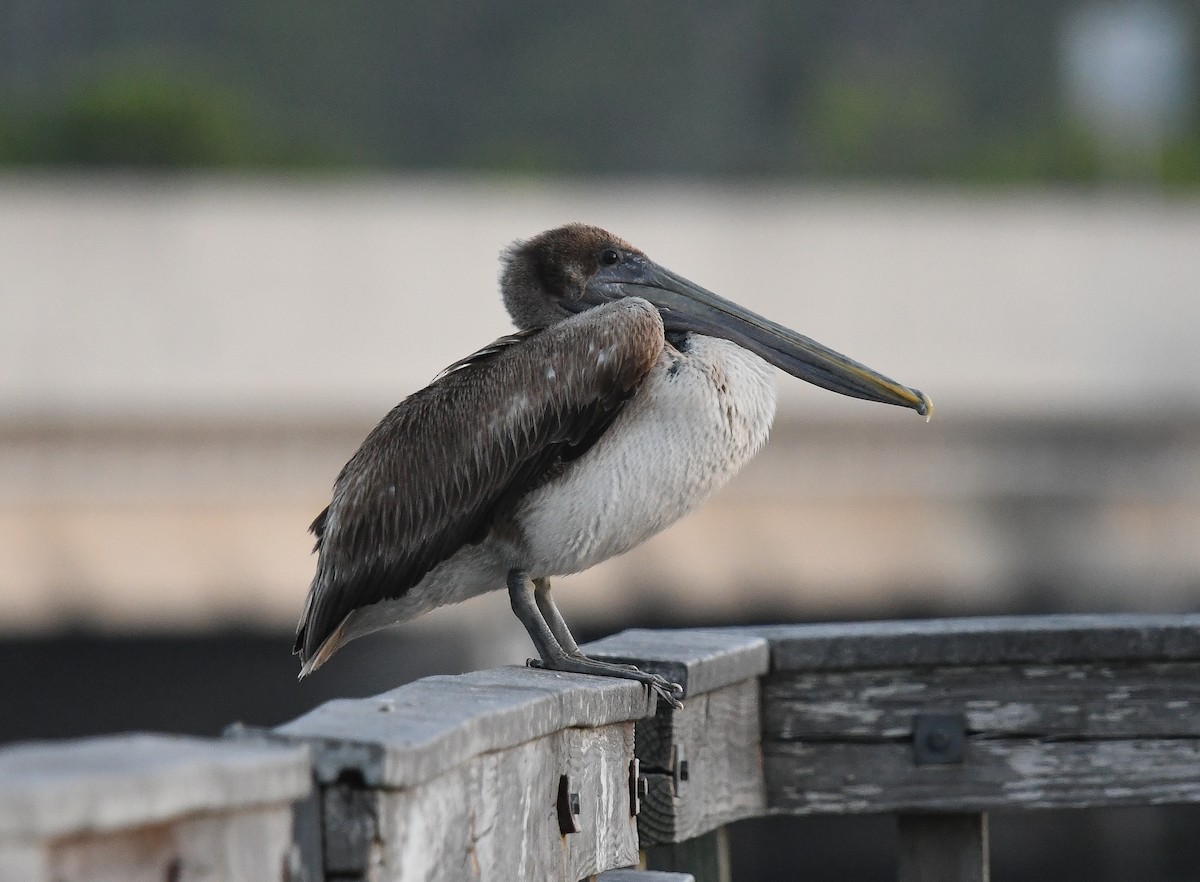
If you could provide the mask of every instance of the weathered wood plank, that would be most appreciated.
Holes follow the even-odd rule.
[[[222,815],[194,815],[177,821],[113,832],[75,836],[47,842],[43,875],[20,877],[22,882],[218,882],[256,882],[298,879],[291,843],[291,807],[283,806],[249,809]]]
[[[643,845],[674,843],[692,839],[733,821],[763,814],[766,806],[760,749],[758,681],[747,680],[689,698],[680,710],[663,709],[656,717],[636,723],[636,751],[648,785],[637,824]]]
[[[625,723],[590,729],[572,728],[505,750],[488,753],[412,789],[374,791],[379,836],[368,861],[368,877],[379,882],[459,882],[464,879],[495,880],[531,879],[572,882],[615,867],[626,867],[638,861],[638,846],[635,821],[630,811],[628,769],[633,756],[633,724]],[[557,807],[561,775],[567,775],[570,794],[577,794],[579,813],[573,817],[579,832],[562,833]]]
[[[898,882],[987,882],[990,878],[987,814],[901,814],[897,820],[899,845],[898,866]]]
[[[320,882],[320,869],[324,864],[324,851],[321,797],[321,788],[314,788],[312,793],[292,804],[292,830],[293,854],[296,866],[293,873],[283,882]]]
[[[629,869],[619,869],[605,872],[595,877],[596,882],[696,882],[695,877],[689,873],[681,873],[664,871]]]
[[[193,813],[227,811],[289,802],[303,797],[312,789],[308,751],[302,747],[153,735],[128,735],[71,741],[22,744],[0,749],[0,839],[41,839],[144,826],[169,821]]]
[[[323,863],[312,865],[323,867],[326,875],[339,877],[366,876],[373,863],[377,862],[380,837],[377,806],[378,794],[374,791],[349,783],[326,785],[321,788],[321,820],[323,827]]]
[[[911,743],[766,742],[763,746],[768,805],[771,813],[826,814],[899,812],[979,812],[999,810],[1200,803],[1200,740],[1041,741],[1030,739],[985,740],[969,738],[962,765],[915,765]]]
[[[655,711],[655,696],[637,682],[513,667],[464,674],[426,678],[372,698],[334,700],[272,731],[273,736],[311,744],[314,754],[314,766],[319,782],[333,782],[349,770],[370,787],[409,788],[430,780],[478,755],[519,745],[569,727],[598,726],[644,718]]]
[[[789,672],[770,675],[763,680],[764,738],[771,740],[802,740],[819,738],[886,739],[911,736],[914,713],[938,708],[964,712],[968,731],[993,735],[1134,738],[1200,737],[1200,661],[1126,664],[991,665],[980,667],[893,669],[841,672]]]
[[[590,655],[610,661],[635,664],[646,671],[659,674],[684,687],[686,698],[698,695],[763,674],[768,670],[769,654],[767,642],[762,637],[730,630],[702,629],[657,630],[631,629],[586,645],[583,649]]]
[[[1077,615],[992,617],[747,627],[728,630],[738,633],[765,637],[770,643],[772,671],[827,670],[1084,661],[1158,661],[1200,659],[1200,614],[1182,615]]]

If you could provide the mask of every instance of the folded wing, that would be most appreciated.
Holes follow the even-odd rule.
[[[445,370],[433,383],[401,402],[372,431],[336,479],[331,503],[312,524],[320,557],[297,632],[295,651],[308,663],[352,610],[401,596],[465,544],[480,542],[528,491],[541,485],[597,441],[656,362],[663,347],[663,325],[657,311],[643,300],[628,298],[589,310],[550,327],[507,336]]]

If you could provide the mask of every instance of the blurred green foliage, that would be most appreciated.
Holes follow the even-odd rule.
[[[819,166],[834,174],[867,174],[932,176],[951,167],[955,152],[962,149],[963,134],[955,129],[957,102],[950,76],[919,68],[906,76],[828,74],[817,81],[808,123],[818,147]]]
[[[44,161],[78,164],[185,167],[206,166],[233,166],[247,163],[260,152],[249,113],[241,102],[201,81],[152,67],[132,66],[101,75],[68,93],[61,104],[42,119],[41,131]]]
[[[63,91],[40,103],[0,102],[0,161],[11,164],[179,169],[194,168],[273,168],[342,166],[354,164],[351,151],[337,152],[319,137],[287,139],[285,123],[256,111],[248,98],[191,66],[140,57],[110,59],[77,75]]]
[[[1162,158],[1161,179],[1164,184],[1177,186],[1200,185],[1200,132],[1196,132],[1186,139],[1182,138],[1168,146]]]
[[[962,171],[966,179],[986,183],[1025,181],[1083,184],[1097,183],[1104,179],[1105,171],[1096,145],[1086,133],[1071,125],[1052,120],[1040,126],[1014,132],[999,132],[967,159]]]
[[[1075,0],[907,0],[883,5],[866,0],[745,0],[741,2],[638,0],[563,5],[544,0],[482,0],[460,5],[424,0],[386,6],[364,0],[296,0],[285,7],[245,0],[57,0],[0,8],[0,162],[11,164],[156,167],[465,169],[522,173],[610,173],[913,179],[992,183],[1139,181],[1178,186],[1200,185],[1200,106],[1191,108],[1188,127],[1171,138],[1159,162],[1122,162],[1102,153],[1090,134],[1069,119],[1059,94],[1061,25]],[[1181,6],[1200,40],[1200,6]]]

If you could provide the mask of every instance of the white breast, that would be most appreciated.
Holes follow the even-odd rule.
[[[685,354],[668,347],[638,392],[601,439],[560,478],[529,495],[516,516],[524,538],[524,563],[531,576],[553,576],[577,572],[632,548],[693,510],[730,479],[765,444],[775,411],[774,372],[763,360],[728,341],[694,335]]]

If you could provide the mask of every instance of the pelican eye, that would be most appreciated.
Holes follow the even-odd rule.
[[[600,253],[599,258],[601,265],[606,266],[611,266],[615,265],[621,261],[621,254],[617,250],[609,248]]]

